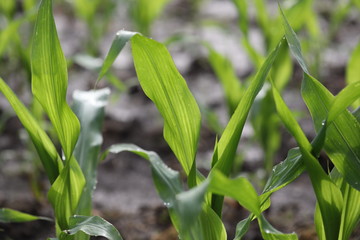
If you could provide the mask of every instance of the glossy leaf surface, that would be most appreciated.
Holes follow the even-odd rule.
[[[104,89],[88,91],[75,91],[73,95],[74,102],[72,107],[81,124],[81,129],[79,138],[74,150],[74,155],[80,166],[86,180],[86,184],[79,203],[77,214],[82,215],[90,215],[92,208],[92,197],[97,181],[97,168],[99,160],[99,156],[101,145],[103,141],[102,132],[103,122],[105,115],[105,108],[110,92],[108,88]]]

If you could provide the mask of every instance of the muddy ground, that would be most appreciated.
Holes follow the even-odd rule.
[[[119,155],[110,155],[106,161],[98,167],[98,183],[94,196],[94,214],[102,216],[117,227],[126,240],[143,240],[178,239],[176,232],[171,225],[166,208],[156,193],[152,180],[149,163],[135,155],[123,153]],[[145,149],[156,151],[169,167],[180,170],[179,165],[162,136],[162,121],[155,107],[146,97],[136,81],[129,46],[124,51],[115,63],[113,71],[129,88],[122,93],[106,82],[102,82],[99,87],[110,87],[113,95],[107,107],[103,133],[104,139],[103,150],[115,143],[134,143]],[[220,52],[229,58],[235,67],[240,78],[247,76],[254,70],[251,63],[240,43],[241,34],[236,25],[237,14],[230,1],[212,0],[204,1],[197,13],[191,14],[188,1],[176,0],[169,4],[161,18],[154,23],[152,30],[152,37],[161,42],[174,34],[182,33],[208,41]],[[7,207],[38,215],[53,216],[52,210],[46,199],[46,193],[49,185],[43,173],[34,176],[34,154],[28,150],[27,136],[3,97],[0,95],[1,116],[4,120],[0,140],[0,207]],[[315,198],[308,176],[304,174],[287,187],[273,194],[271,208],[265,212],[268,219],[279,231],[298,233],[300,239],[316,239],[313,217]],[[210,108],[216,113],[223,125],[228,121],[222,88],[206,60],[206,50],[199,47],[173,44],[168,47],[179,70],[184,77],[200,105]],[[345,68],[350,52],[360,39],[360,28],[359,11],[354,11],[346,19],[328,48],[324,51],[320,77],[325,85],[335,94],[344,86]],[[61,42],[66,56],[70,58],[83,51],[83,42],[86,37],[86,26],[61,5],[55,8],[55,17]],[[261,148],[253,139],[253,130],[250,124],[246,124],[238,151],[244,155],[244,161],[241,174],[251,176],[256,186],[260,186],[259,178],[263,175],[263,154]],[[0,240],[21,239],[36,240],[54,236],[53,223],[38,221],[35,222],[12,224],[0,224]],[[301,78],[296,70],[293,78],[284,93],[284,97],[291,108],[304,112],[300,123],[310,139],[314,136],[313,127],[299,92]],[[126,7],[118,6],[115,16],[101,42],[100,52],[102,57],[106,54],[115,32],[121,29],[134,30],[127,16]],[[91,89],[96,78],[95,73],[75,64],[69,69],[69,101],[73,90],[77,89],[86,90]],[[207,172],[216,135],[205,123],[202,128],[197,162],[203,172]],[[230,240],[234,236],[236,224],[249,214],[232,199],[226,199],[223,217]],[[8,79],[24,101],[29,102],[29,91],[28,84],[24,82],[24,74],[0,68],[4,79]],[[285,158],[287,151],[296,144],[282,128],[283,134],[282,146],[274,162],[279,162]],[[260,30],[254,25],[250,32],[254,44],[261,50],[263,44]],[[245,239],[261,239],[255,221]],[[227,26],[226,30],[213,26],[200,25],[203,20],[219,21],[223,26]],[[35,199],[31,183],[35,177],[41,190]],[[322,27],[326,28],[326,13],[321,16]],[[277,9],[272,0],[269,8]],[[353,239],[360,239],[355,234]]]

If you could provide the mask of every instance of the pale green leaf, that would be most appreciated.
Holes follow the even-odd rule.
[[[46,173],[51,183],[55,181],[59,174],[63,166],[62,160],[58,154],[55,147],[48,136],[36,120],[25,106],[21,102],[14,93],[0,77],[0,90],[8,100],[24,127],[27,131],[36,149],[42,163],[44,167]]]
[[[60,45],[52,12],[52,0],[42,0],[39,10],[35,27],[32,45],[31,63],[32,79],[32,90],[33,94],[42,106],[49,117],[55,129],[67,160],[71,157],[73,149],[76,143],[80,129],[80,125],[78,120],[66,102],[67,80],[67,66],[65,58]]]
[[[161,114],[164,120],[164,135],[165,139],[181,164],[186,174],[190,174],[191,169],[195,169],[195,159],[199,135],[201,118],[198,106],[185,81],[178,71],[170,55],[165,46],[153,40],[138,35],[131,38],[132,50],[136,72],[141,85],[146,95],[154,102]],[[190,181],[195,181],[195,176],[193,175],[189,176]]]
[[[0,222],[3,223],[25,222],[31,221],[40,220],[52,221],[52,219],[46,217],[36,216],[18,211],[16,210],[5,208],[0,208]]]
[[[115,60],[127,42],[136,34],[138,33],[134,32],[131,32],[122,30],[122,31],[117,32],[108,53],[107,53],[106,57],[102,66],[98,77],[97,82],[101,80],[109,70]]]
[[[111,90],[105,89],[86,91],[74,91],[73,96],[74,102],[72,107],[81,124],[81,129],[79,138],[73,153],[81,168],[86,180],[86,185],[82,194],[77,213],[81,215],[90,215],[92,208],[92,195],[95,188],[97,180],[96,171],[98,164],[101,145],[103,141],[102,134],[103,121],[105,116],[105,107]]]
[[[99,236],[104,237],[110,240],[121,240],[123,239],[117,229],[110,223],[102,218],[98,216],[81,216],[77,215],[70,218],[70,222],[69,229],[65,230],[65,234],[73,235],[81,231],[91,236],[95,236],[97,237]]]

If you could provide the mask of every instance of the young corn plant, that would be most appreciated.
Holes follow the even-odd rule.
[[[178,72],[168,52],[162,44],[135,33],[119,32],[110,51],[114,50],[111,58],[104,61],[110,65],[127,41],[131,42],[136,72],[141,85],[145,93],[156,105],[164,120],[164,137],[179,161],[187,177],[188,190],[181,185],[178,172],[171,170],[164,164],[156,153],[144,150],[134,145],[123,144],[111,146],[106,153],[118,153],[124,151],[130,151],[147,159],[151,164],[154,182],[160,196],[168,207],[171,219],[181,239],[226,239],[226,233],[221,218],[223,196],[230,196],[251,212],[250,216],[238,224],[235,239],[242,239],[247,231],[252,220],[257,219],[263,239],[298,239],[296,234],[283,234],[272,227],[263,216],[262,212],[269,207],[271,194],[294,181],[304,170],[308,171],[318,203],[315,215],[315,222],[320,239],[348,239],[360,217],[358,204],[359,196],[359,175],[357,174],[359,165],[359,110],[352,114],[345,109],[359,97],[359,82],[354,82],[335,98],[309,74],[301,54],[300,45],[284,14],[281,11],[285,29],[285,36],[265,60],[259,71],[243,94],[223,134],[215,146],[210,174],[206,177],[197,171],[195,159],[199,134],[200,118],[199,109],[184,80]],[[279,117],[299,144],[299,148],[291,149],[286,159],[274,168],[262,193],[259,197],[250,182],[245,178],[228,179],[232,163],[245,121],[257,95],[268,77],[270,80],[272,97]],[[310,144],[290,111],[285,104],[269,72],[282,46],[286,41],[304,71],[303,96],[312,114],[318,134]],[[329,174],[325,173],[317,159],[322,148],[326,151],[336,167]]]
[[[183,188],[178,172],[172,170],[165,165],[156,153],[144,150],[134,145],[123,144],[111,146],[106,153],[118,153],[124,151],[131,151],[147,159],[151,164],[154,182],[160,196],[168,207],[171,219],[181,239],[227,239],[227,234],[224,225],[221,220],[223,200],[224,196],[229,196],[235,199],[243,206],[253,214],[249,221],[244,222],[247,227],[252,219],[257,218],[263,237],[267,239],[280,237],[295,240],[296,234],[283,234],[273,228],[266,220],[262,213],[269,205],[269,201],[259,196],[249,181],[245,178],[228,179],[232,167],[233,161],[245,122],[256,96],[263,86],[278,53],[280,47],[285,41],[280,42],[267,58],[249,87],[245,90],[243,95],[221,137],[215,146],[210,174],[206,178],[196,168],[196,154],[199,135],[201,118],[199,109],[195,100],[188,88],[185,81],[177,70],[165,46],[155,41],[135,33],[121,31],[117,35],[110,50],[109,57],[104,62],[103,72],[104,74],[123,47],[126,40],[131,42],[133,58],[138,78],[145,93],[156,105],[164,120],[164,137],[180,163],[187,178],[187,188]]]
[[[10,103],[21,122],[27,131],[36,149],[51,185],[48,194],[48,198],[54,210],[57,239],[89,239],[89,235],[103,236],[112,239],[122,239],[120,233],[109,223],[100,217],[91,216],[92,202],[92,194],[96,184],[96,169],[100,148],[102,142],[101,131],[102,122],[104,115],[104,109],[109,93],[108,89],[86,92],[74,92],[74,113],[66,102],[67,80],[67,65],[58,38],[52,12],[52,0],[43,0],[40,5],[34,31],[31,57],[32,91],[34,96],[41,105],[51,122],[61,145],[62,151],[60,156],[51,140],[38,122],[7,85],[0,77],[0,90]],[[17,222],[46,219],[46,218],[33,216],[9,209],[0,209],[0,222]]]

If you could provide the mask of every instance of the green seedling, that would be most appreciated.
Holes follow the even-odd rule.
[[[104,236],[110,239],[122,239],[119,233],[112,225],[101,218],[91,216],[92,202],[92,195],[96,182],[96,169],[102,138],[100,132],[104,115],[104,109],[109,93],[108,89],[88,92],[74,92],[75,101],[74,108],[75,114],[66,102],[67,80],[67,65],[58,38],[52,12],[52,0],[43,0],[40,5],[35,26],[31,57],[32,87],[32,92],[34,96],[41,105],[51,122],[61,145],[62,151],[62,158],[58,153],[55,146],[38,122],[0,77],[0,89],[11,105],[28,133],[37,151],[51,185],[47,196],[55,212],[56,233],[58,239],[89,239],[88,235]],[[24,221],[40,219],[9,210],[3,209],[1,215],[7,221]],[[83,128],[80,132],[80,123]]]

